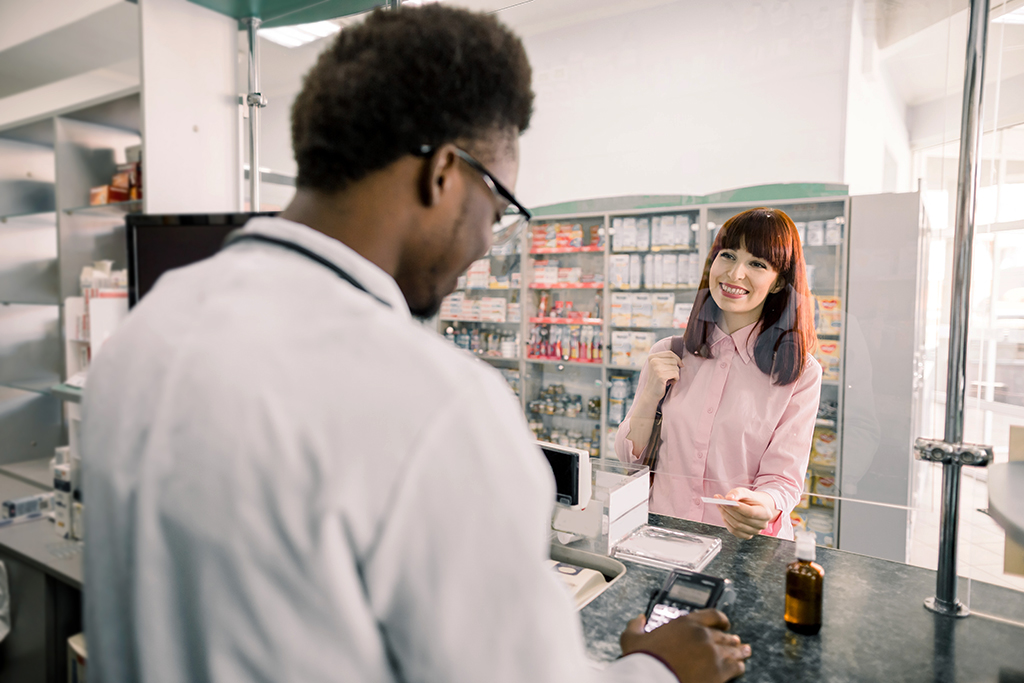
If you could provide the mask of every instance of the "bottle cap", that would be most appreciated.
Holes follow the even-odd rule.
[[[816,537],[813,532],[801,531],[796,532],[796,559],[803,560],[812,561],[816,559]]]

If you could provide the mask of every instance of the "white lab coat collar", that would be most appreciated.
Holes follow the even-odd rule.
[[[286,240],[311,251],[335,264],[351,276],[370,292],[392,306],[397,313],[406,318],[412,318],[404,296],[393,277],[342,242],[308,226],[278,217],[255,217],[246,223],[241,233],[255,233]]]

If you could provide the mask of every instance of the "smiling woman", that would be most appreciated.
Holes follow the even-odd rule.
[[[652,432],[658,403],[663,411],[662,438],[651,493],[651,509],[662,514],[726,526],[737,537],[748,538],[760,533],[793,538],[789,514],[800,498],[808,460],[823,371],[810,354],[816,340],[813,325],[813,304],[807,286],[804,260],[797,229],[785,212],[761,207],[742,212],[726,221],[713,244],[686,332],[682,359],[671,351],[671,339],[656,343],[641,373],[634,403],[616,435],[616,454],[626,463],[639,460]],[[708,505],[707,496],[740,502],[734,506]]]

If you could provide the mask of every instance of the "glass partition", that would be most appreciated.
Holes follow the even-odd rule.
[[[801,497],[790,522],[815,530],[821,544],[934,570],[938,557],[941,468],[914,458],[915,437],[942,438],[943,427],[960,116],[968,20],[966,4],[920,0],[899,3],[819,2],[654,3],[462,0],[471,9],[489,11],[522,35],[533,68],[536,117],[521,142],[518,196],[541,212],[512,254],[491,254],[476,265],[441,315],[438,331],[498,369],[511,384],[536,435],[587,449],[604,463],[615,460],[614,435],[634,396],[637,378],[652,344],[683,331],[709,248],[723,223],[742,209],[765,204],[788,211],[801,229],[819,340],[815,353],[825,372]],[[1014,429],[1024,426],[1024,123],[1024,37],[1020,1],[992,2],[984,96],[984,117],[970,312],[964,441],[994,446],[997,464],[1016,458]],[[992,586],[1024,590],[1024,568],[1011,565],[1022,553],[987,512],[988,470],[968,467],[962,473],[960,515],[960,598],[977,611],[1024,622],[1007,601],[991,600]],[[263,118],[264,157],[271,168],[293,176],[286,113],[303,75],[327,40],[293,51],[275,46],[262,53],[271,104]],[[808,181],[833,194],[808,196]],[[706,486],[685,481],[688,491]]]

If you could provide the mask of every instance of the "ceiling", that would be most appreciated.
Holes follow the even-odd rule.
[[[877,55],[895,91],[909,107],[957,93],[962,86],[967,27],[967,0],[862,0],[869,31],[881,47]],[[138,62],[138,5],[128,1],[116,3],[72,23],[0,51],[0,98],[111,65]],[[498,13],[501,20],[525,37],[605,18],[679,1],[702,2],[707,0],[444,0],[474,10]],[[299,87],[300,77],[311,65],[327,41],[317,41],[301,48],[287,49],[262,40],[262,75],[264,92],[293,92]],[[1024,73],[1024,25],[990,24],[990,54],[985,79],[990,82]],[[993,0],[994,13],[1024,4],[1024,0]],[[257,0],[200,0],[201,4],[246,4]],[[327,3],[355,5],[373,4],[375,0],[323,0]],[[787,0],[752,0],[769,9]],[[258,0],[270,5],[286,3],[290,0]]]
[[[916,31],[891,42],[879,51],[881,60],[896,92],[908,107],[936,100],[961,91],[963,87],[968,27],[968,10],[962,9],[949,16],[940,18],[923,27],[919,25],[936,15],[919,15]],[[990,23],[988,34],[988,55],[986,61],[985,82],[991,84],[1024,73],[1024,25],[1011,25],[1003,23]],[[900,16],[892,23],[898,36],[907,32],[909,25]],[[878,35],[886,35],[884,27]]]
[[[129,2],[120,2],[78,20],[37,36],[0,52],[0,98],[129,60],[138,60],[139,48],[138,6]]]

